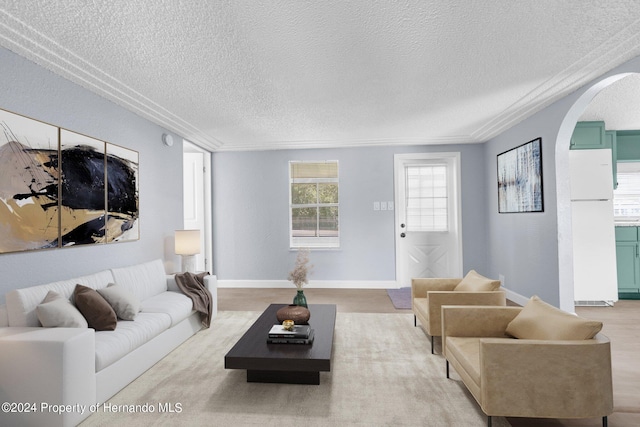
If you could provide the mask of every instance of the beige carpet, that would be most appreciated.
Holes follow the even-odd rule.
[[[224,369],[224,356],[260,313],[223,311],[218,314],[210,329],[200,332],[170,354],[110,400],[110,405],[148,405],[155,413],[119,413],[100,411],[86,419],[82,427],[115,425],[146,426],[363,426],[486,426],[486,418],[452,369],[452,379],[445,379],[445,360],[439,355],[431,355],[428,339],[420,328],[414,328],[412,314],[337,313],[332,372],[322,373],[320,386],[247,383],[245,371]],[[497,427],[510,426],[504,418],[495,417],[492,424]],[[168,409],[167,403],[178,413],[159,412],[161,405]]]

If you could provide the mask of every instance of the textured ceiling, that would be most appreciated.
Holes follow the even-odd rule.
[[[622,79],[610,85],[603,90],[594,98],[580,118],[581,121],[600,120],[605,122],[606,130],[636,130],[640,129],[640,74],[633,74]]]
[[[208,149],[234,150],[402,144],[465,143],[483,142],[612,68],[640,54],[640,2],[589,0],[498,0],[494,1],[412,0],[237,1],[119,0],[50,0],[0,1],[0,44]]]

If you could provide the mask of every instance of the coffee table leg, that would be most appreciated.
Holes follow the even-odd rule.
[[[305,372],[283,371],[271,371],[251,370],[247,370],[247,382],[278,383],[301,384],[320,385],[320,372]]]

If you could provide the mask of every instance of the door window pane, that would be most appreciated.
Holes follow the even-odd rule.
[[[448,207],[447,166],[442,164],[424,165],[406,166],[405,170],[406,186],[406,196],[407,230],[412,231],[448,231]]]

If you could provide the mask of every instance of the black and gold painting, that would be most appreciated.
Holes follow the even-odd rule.
[[[60,188],[61,202],[61,246],[66,246],[101,243],[106,243],[105,227],[106,223],[105,182],[105,142],[63,129],[60,129],[60,138],[61,178]]]
[[[58,128],[44,123],[2,110],[0,112],[0,253],[15,252],[30,250],[55,248],[59,246],[59,206],[58,187],[59,181],[58,152]]]
[[[0,140],[0,253],[40,249],[130,241],[139,239],[138,178],[139,157],[138,152],[71,131],[53,126],[5,111],[0,109],[0,124],[2,132]]]
[[[107,144],[106,153],[107,207],[106,238],[108,243],[114,242],[135,240],[139,239],[139,232],[138,219],[139,215],[138,206],[138,169],[139,157],[138,152],[112,144]]]

